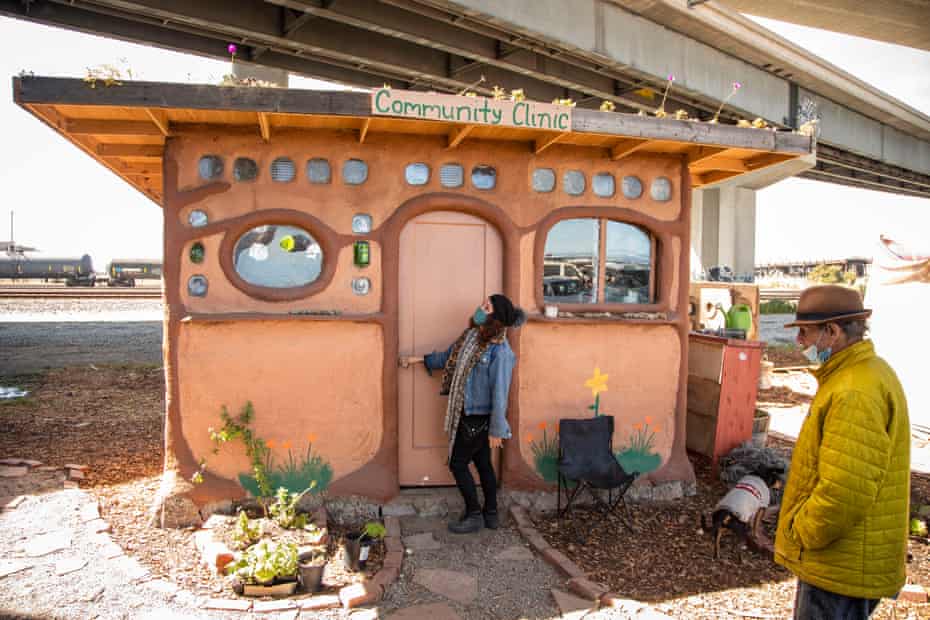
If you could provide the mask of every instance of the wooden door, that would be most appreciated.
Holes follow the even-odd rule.
[[[400,233],[399,260],[399,355],[421,355],[447,349],[468,325],[468,319],[488,295],[501,292],[503,283],[502,241],[495,228],[482,219],[461,213],[441,211],[424,214],[411,220]],[[448,445],[443,428],[447,398],[440,395],[440,371],[429,376],[421,363],[399,370],[399,477],[401,486],[450,485],[455,482],[446,464]],[[495,468],[499,457],[494,453]]]

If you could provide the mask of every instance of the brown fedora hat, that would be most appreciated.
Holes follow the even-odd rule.
[[[863,307],[862,297],[857,290],[839,285],[822,285],[806,288],[800,296],[795,320],[783,327],[792,327],[804,325],[813,325],[858,318],[866,318],[870,316],[872,311]]]

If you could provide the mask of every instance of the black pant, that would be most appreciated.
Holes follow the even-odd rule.
[[[458,427],[449,465],[466,505],[466,513],[475,513],[481,511],[477,492],[472,475],[469,469],[469,463],[474,462],[479,475],[485,502],[484,512],[497,512],[497,486],[495,474],[491,462],[491,453],[488,434],[490,415],[468,416],[462,415]]]
[[[869,618],[879,603],[879,599],[856,598],[830,592],[799,580],[797,589],[794,613],[795,620],[865,620]]]

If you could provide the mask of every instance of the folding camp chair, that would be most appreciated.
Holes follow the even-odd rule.
[[[563,517],[571,508],[578,495],[586,490],[594,500],[596,506],[600,508],[604,517],[614,515],[633,533],[625,500],[625,495],[639,473],[627,473],[616,459],[612,451],[613,417],[604,415],[588,419],[561,419],[559,424],[558,493],[557,505],[559,518]],[[605,502],[602,492],[606,490],[608,495]],[[565,506],[561,506],[564,494]]]

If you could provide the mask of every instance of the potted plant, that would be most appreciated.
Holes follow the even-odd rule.
[[[386,528],[379,522],[368,522],[361,530],[347,533],[344,546],[344,560],[346,568],[352,571],[357,571],[365,568],[372,544],[385,536]]]
[[[243,593],[247,596],[286,596],[294,593],[297,585],[297,547],[289,543],[276,543],[268,539],[264,539],[248,548],[241,557],[226,567],[227,574],[235,574],[243,585]]]
[[[326,563],[326,553],[324,548],[320,546],[314,546],[309,549],[300,553],[298,557],[298,568],[301,584],[304,591],[308,593],[314,593],[319,590],[322,580],[323,573]]]

